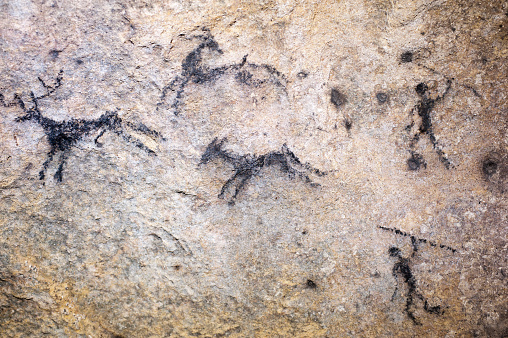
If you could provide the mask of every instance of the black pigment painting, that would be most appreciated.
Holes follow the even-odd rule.
[[[145,1],[79,1],[9,0],[0,2],[0,337],[225,337],[339,338],[364,337],[508,337],[508,226],[508,0],[389,0]]]
[[[163,140],[162,135],[158,132],[149,128],[141,123],[136,124],[128,121],[125,121],[119,116],[118,111],[108,111],[104,113],[96,119],[84,120],[86,119],[72,119],[65,121],[56,121],[44,115],[41,111],[40,100],[49,96],[55,92],[62,84],[63,78],[63,70],[61,70],[55,80],[53,85],[49,85],[39,77],[38,79],[47,92],[37,97],[31,90],[28,101],[23,100],[20,95],[16,95],[13,102],[9,104],[5,103],[3,95],[1,98],[4,105],[17,105],[24,112],[23,116],[16,118],[16,122],[25,122],[29,121],[37,123],[44,131],[48,143],[50,147],[45,160],[39,173],[39,178],[43,180],[50,165],[53,161],[55,156],[59,156],[57,169],[54,175],[54,179],[60,183],[63,179],[63,173],[67,158],[71,152],[73,147],[86,136],[90,136],[96,134],[94,141],[97,147],[101,147],[103,145],[98,141],[104,133],[109,131],[119,136],[125,141],[134,145],[151,155],[155,155],[154,151],[148,147],[140,140],[129,134],[128,129],[138,132],[153,138]]]
[[[327,173],[315,168],[306,163],[302,163],[296,155],[284,144],[280,151],[275,151],[260,155],[246,154],[236,154],[224,149],[226,139],[220,139],[215,138],[207,147],[201,158],[201,165],[206,164],[215,159],[219,159],[234,167],[234,174],[224,183],[219,194],[219,198],[227,199],[229,204],[234,204],[239,193],[249,180],[258,175],[262,168],[272,166],[277,167],[281,172],[285,173],[291,178],[297,178],[301,179],[312,186],[318,185],[310,179],[309,172],[319,176],[323,176]]]
[[[411,131],[415,124],[414,117],[414,112],[416,111],[421,120],[417,130],[414,133],[409,145],[411,157],[407,161],[407,163],[409,170],[417,170],[422,167],[426,168],[426,162],[421,154],[420,154],[414,149],[422,136],[427,135],[439,159],[447,169],[454,167],[439,144],[433,130],[432,117],[432,112],[436,105],[444,99],[448,93],[451,87],[451,80],[447,80],[447,86],[443,94],[433,99],[430,95],[428,85],[423,82],[418,84],[415,88],[415,90],[420,99],[417,104],[411,112],[411,116],[412,120],[411,125],[406,128]]]
[[[457,250],[447,245],[437,243],[433,241],[417,237],[408,233],[395,228],[381,226],[377,228],[411,239],[411,253],[408,257],[404,257],[401,250],[397,247],[393,246],[389,248],[388,252],[390,257],[395,260],[392,270],[392,274],[397,284],[392,299],[398,294],[401,288],[405,287],[405,293],[406,303],[404,309],[407,315],[416,326],[423,324],[416,314],[419,308],[428,314],[441,315],[445,313],[442,305],[431,305],[428,300],[418,290],[418,281],[412,269],[412,259],[418,251],[421,244],[427,244],[431,246],[450,251],[451,253],[455,253]]]
[[[201,33],[193,36],[192,39],[198,41],[198,46],[189,53],[182,62],[181,67],[181,74],[177,76],[167,85],[162,89],[162,93],[160,101],[158,105],[158,110],[164,109],[168,109],[175,115],[179,115],[182,111],[184,105],[186,88],[190,85],[206,85],[214,82],[224,76],[232,76],[236,82],[246,86],[254,88],[269,84],[284,89],[286,85],[286,80],[284,75],[273,66],[266,64],[260,64],[252,63],[247,61],[248,55],[245,55],[240,62],[236,63],[223,65],[216,67],[210,66],[204,59],[209,53],[224,54],[217,42],[208,29],[204,28]]]

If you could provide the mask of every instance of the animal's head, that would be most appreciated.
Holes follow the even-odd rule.
[[[35,116],[35,115],[37,112],[30,110],[24,115],[16,118],[15,121],[18,122],[22,122],[31,120],[36,117]]]
[[[226,140],[226,138],[219,140],[216,137],[207,147],[201,158],[200,165],[205,164],[213,160],[214,159],[222,156],[224,152],[225,151],[221,149]]]
[[[209,30],[203,30],[202,34],[195,35],[192,37],[196,39],[201,42],[195,49],[190,52],[182,62],[183,74],[187,76],[191,76],[195,74],[202,67],[203,59],[204,55],[206,59],[206,53],[211,53],[215,52],[221,54],[223,53],[214,37],[210,34]]]
[[[32,104],[32,108],[27,108],[24,101],[23,100],[19,94],[15,94],[14,99],[14,104],[19,106],[25,113],[25,115],[17,118],[14,120],[17,122],[21,122],[30,120],[35,119],[36,121],[40,121],[42,117],[42,115],[38,109],[37,100],[37,99],[32,91],[30,94]]]

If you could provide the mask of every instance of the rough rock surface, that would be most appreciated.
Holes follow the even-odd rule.
[[[59,1],[3,0],[0,7],[0,337],[508,337],[507,257],[508,191],[508,2],[501,0],[196,1]]]

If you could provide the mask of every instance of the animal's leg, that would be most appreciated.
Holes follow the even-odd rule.
[[[177,116],[180,114],[180,105],[182,104],[181,99],[185,90],[185,87],[188,81],[187,78],[185,81],[180,84],[180,87],[177,92],[176,97],[171,107],[174,108],[174,115]]]
[[[446,153],[442,150],[435,136],[432,131],[433,130],[429,130],[429,138],[441,162],[445,165],[446,169],[451,169],[449,168],[453,166],[447,157]]]
[[[248,179],[249,179],[253,176],[252,170],[241,170],[243,171],[238,171],[225,183],[221,189],[221,191],[218,196],[219,198],[224,199],[226,194],[232,186],[236,186],[234,192],[228,202],[229,204],[233,204],[240,191],[245,185]]]
[[[162,90],[162,94],[160,98],[160,102],[157,105],[157,112],[161,106],[163,106],[169,92],[172,91],[174,92],[176,89],[176,96],[170,107],[175,109],[174,114],[177,115],[179,114],[179,105],[181,104],[180,99],[182,98],[185,87],[188,83],[189,79],[185,77],[184,78],[177,76],[169,85],[165,86]]]
[[[58,181],[58,182],[62,182],[62,175],[63,169],[67,155],[67,151],[62,151],[61,154],[60,159],[60,163],[58,168],[55,174],[54,175],[54,179]]]
[[[53,159],[53,157],[56,151],[56,149],[52,147],[50,151],[48,152],[46,161],[43,164],[43,168],[39,173],[39,179],[42,180],[45,178],[45,172]]]
[[[103,136],[102,135],[106,132],[106,129],[102,129],[98,136],[95,138],[94,142],[97,146],[98,147],[102,147],[103,144],[99,142],[98,141],[99,138]]]
[[[248,179],[249,179],[252,177],[252,173],[251,175],[246,174],[248,175],[246,175],[240,179],[240,182],[236,185],[235,192],[231,199],[228,203],[233,205],[240,191],[245,185]]]

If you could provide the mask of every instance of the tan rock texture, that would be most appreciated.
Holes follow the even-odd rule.
[[[0,0],[0,337],[508,337],[507,261],[508,189],[508,2],[503,0],[235,1],[78,1]]]

